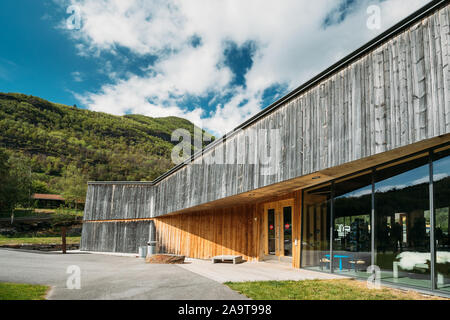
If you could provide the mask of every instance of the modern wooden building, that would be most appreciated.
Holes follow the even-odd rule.
[[[434,1],[261,112],[187,161],[152,182],[90,182],[87,192],[81,250],[100,251],[135,252],[150,239],[155,238],[161,251],[197,258],[208,258],[223,254],[242,255],[246,261],[263,261],[268,259],[291,262],[293,267],[367,277],[366,269],[373,264],[380,269],[383,281],[450,293],[450,244],[449,240],[450,176],[450,36],[449,27],[450,9],[448,1]],[[269,154],[271,166],[259,159]]]

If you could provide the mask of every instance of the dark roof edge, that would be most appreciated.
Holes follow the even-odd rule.
[[[286,102],[311,88],[331,75],[342,69],[380,45],[420,21],[434,11],[439,9],[446,4],[448,0],[434,0],[429,3],[399,22],[358,49],[354,51],[311,79],[270,105],[222,137],[214,141],[201,150],[197,152],[184,162],[174,167],[154,180],[147,182],[127,182],[123,181],[117,182],[87,182],[92,185],[101,184],[141,185],[155,185],[201,156],[206,152],[223,142],[234,135],[239,131],[249,126],[277,109]]]

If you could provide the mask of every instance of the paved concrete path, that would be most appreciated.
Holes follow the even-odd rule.
[[[317,279],[321,280],[330,279],[349,279],[347,277],[299,269],[292,268],[290,264],[285,263],[265,262],[247,262],[240,264],[220,263],[214,264],[209,260],[186,259],[187,263],[179,266],[181,268],[203,276],[220,283],[231,281],[235,282],[250,281],[288,280],[312,280]]]
[[[66,255],[59,253],[27,252],[16,250],[0,249],[0,282],[9,282],[52,285],[53,287],[48,299],[182,299],[195,300],[246,299],[243,295],[238,294],[227,287],[212,280],[175,265],[154,265],[146,264],[142,259],[126,256],[114,256],[83,253],[70,253]],[[81,290],[69,290],[66,286],[66,282],[70,274],[65,273],[70,265],[78,265],[81,270]]]

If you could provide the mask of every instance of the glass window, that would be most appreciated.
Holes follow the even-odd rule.
[[[429,288],[431,287],[430,223],[429,198],[429,168],[428,157],[423,157],[376,171],[375,198],[375,263],[381,270],[382,280],[401,284]]]
[[[370,171],[340,180],[336,180],[333,185],[329,184],[305,191],[303,198],[301,267],[329,272],[331,264],[335,273],[346,274],[359,277],[367,277],[366,269],[371,264],[372,246],[374,249],[375,265],[381,269],[382,281],[403,285],[419,287],[427,289],[431,289],[431,234],[433,233],[436,243],[435,283],[438,290],[450,292],[450,146],[434,151],[433,160],[433,193],[435,229],[431,231],[430,192],[430,160],[428,152],[405,159],[376,169],[374,174]],[[372,177],[375,182],[375,195],[372,194]],[[374,211],[374,221],[372,222],[372,208]],[[334,252],[330,253],[330,241]],[[371,208],[373,196],[375,207]],[[372,245],[372,233],[375,241]],[[333,193],[333,204],[330,200]],[[330,232],[330,222],[333,228]]]
[[[434,208],[435,206],[435,229],[436,251],[436,285],[438,289],[443,290],[450,291],[450,251],[449,232],[450,220],[449,216],[450,204],[450,151],[448,150],[436,154],[433,166]]]
[[[270,255],[275,255],[276,251],[276,248],[275,244],[276,240],[275,231],[275,210],[273,209],[269,209],[268,214],[268,250]]]
[[[330,250],[330,228],[331,210],[330,206],[331,192],[331,185],[316,189],[305,191],[304,195],[302,242],[302,257],[301,261],[302,267],[315,270],[330,270],[330,260],[329,256]]]
[[[292,207],[288,206],[290,207],[284,207],[283,210],[283,227],[284,233],[283,237],[284,241],[284,256],[292,256]]]
[[[368,172],[344,181],[336,182],[334,191],[335,195],[334,208],[333,251],[333,271],[337,273],[342,273],[354,276],[367,277],[367,267],[371,265],[371,222],[372,200],[372,173]]]

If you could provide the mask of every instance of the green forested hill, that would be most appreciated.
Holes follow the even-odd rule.
[[[170,156],[174,142],[170,141],[172,131],[178,128],[188,129],[193,135],[194,125],[187,120],[175,117],[159,118],[152,118],[140,115],[115,116],[52,103],[36,97],[20,94],[0,93],[0,148],[4,148],[11,155],[25,157],[30,164],[33,181],[52,192],[61,192],[58,182],[69,167],[72,174],[78,174],[90,180],[122,180],[131,181],[152,180],[172,167]]]

